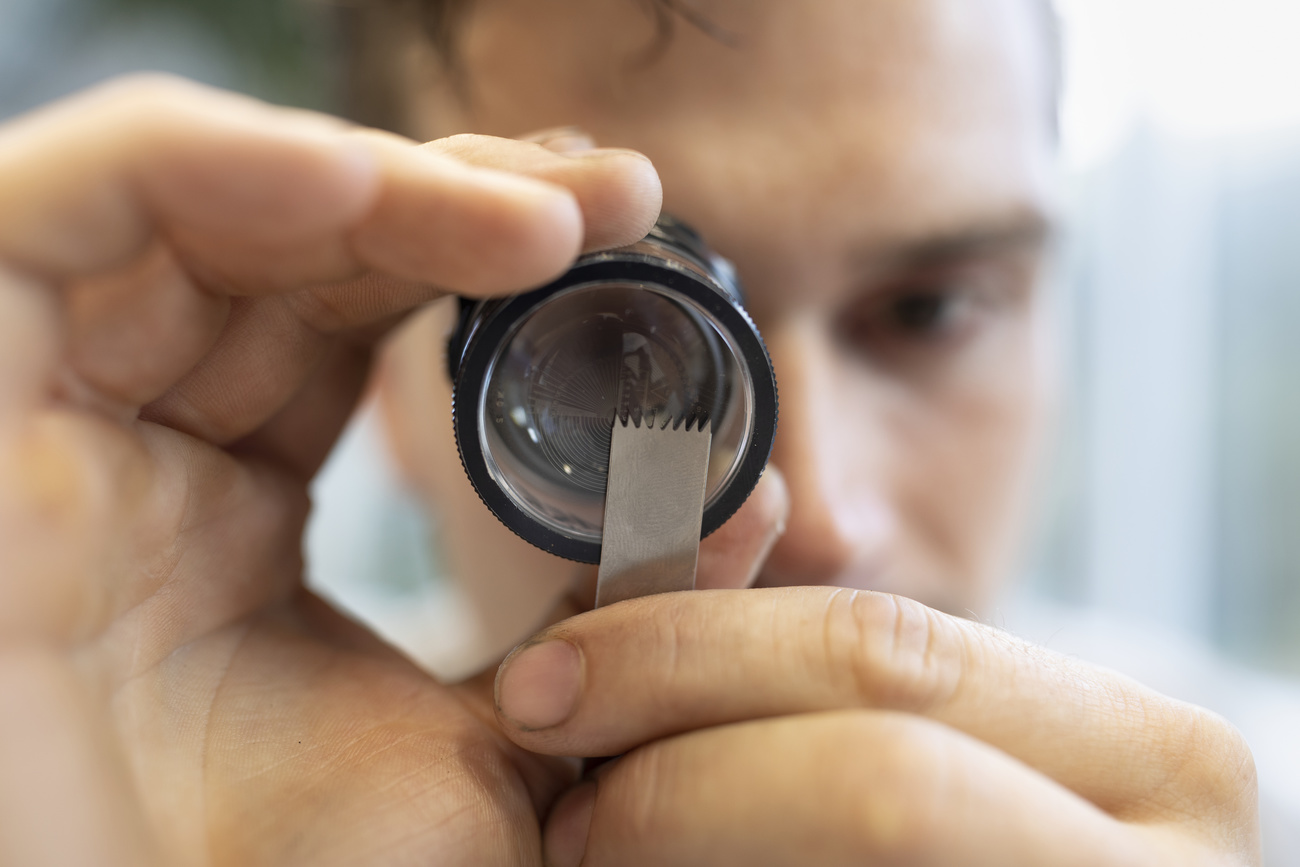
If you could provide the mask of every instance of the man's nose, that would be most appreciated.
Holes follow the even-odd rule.
[[[887,445],[881,424],[873,424],[872,408],[863,404],[864,394],[855,388],[851,406],[845,395],[843,375],[833,347],[815,322],[797,322],[767,333],[780,390],[780,418],[772,459],[783,473],[791,495],[791,509],[786,531],[771,553],[764,578],[766,583],[797,584],[845,584],[870,588],[874,574],[885,569],[897,530],[897,516],[889,494]]]

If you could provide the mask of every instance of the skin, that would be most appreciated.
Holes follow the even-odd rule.
[[[546,850],[553,864],[1160,863],[1186,840],[1164,850],[1170,808],[1190,787],[1163,790],[1205,717],[1126,682],[941,614],[979,612],[1008,568],[1051,392],[1041,279],[1054,220],[1054,129],[1042,22],[1023,0],[964,3],[707,3],[702,9],[732,45],[683,24],[656,62],[641,64],[650,26],[635,5],[586,0],[547,3],[500,1],[478,5],[462,33],[463,91],[412,87],[413,114],[423,138],[471,130],[506,136],[555,125],[554,147],[584,147],[583,137],[647,153],[661,176],[667,210],[686,219],[737,266],[779,375],[782,414],[771,469],[747,515],[701,549],[700,587],[798,587],[768,592],[674,595],[585,614],[531,640],[501,668],[497,712],[516,743],[547,755],[627,756],[569,795],[550,816]],[[447,323],[433,314],[395,342],[379,388],[399,457],[445,524],[452,570],[480,597],[493,588],[576,583],[579,609],[591,576],[517,543],[479,504],[455,466],[447,384],[436,361]],[[1206,746],[1226,776],[1189,784],[1197,804],[1229,806],[1231,842],[1219,852],[1254,858],[1252,772],[1217,721]],[[475,553],[489,548],[503,553],[488,565]],[[988,824],[999,813],[1024,821]]]
[[[491,3],[466,23],[462,49],[468,100],[435,90],[413,94],[419,138],[469,131],[514,137],[532,129],[572,124],[603,144],[632,148],[650,156],[664,184],[666,209],[688,221],[737,266],[778,373],[782,409],[773,462],[790,492],[789,518],[759,577],[760,585],[823,584],[902,593],[954,614],[979,610],[1004,574],[1023,518],[1023,502],[1051,389],[1043,306],[1037,286],[1053,218],[1053,149],[1042,37],[1021,0],[962,4],[708,4],[710,19],[736,36],[733,49],[688,26],[679,26],[663,57],[648,68],[633,65],[653,33],[637,5],[574,0],[562,3]],[[452,536],[479,550],[509,538],[465,486],[449,435],[449,386],[429,357],[440,352],[444,323],[432,318],[395,351],[393,384],[385,399],[402,460],[457,527]],[[516,573],[552,573],[557,567],[525,546],[517,546]],[[465,561],[452,542],[453,572],[487,585],[493,572]],[[909,309],[923,317],[909,328]]]
[[[11,124],[0,135],[0,493],[0,863],[7,864],[538,864],[538,815],[574,777],[573,763],[528,754],[505,739],[493,717],[490,677],[446,688],[304,590],[300,548],[308,482],[356,405],[375,343],[410,308],[446,292],[497,293],[554,277],[583,249],[628,242],[644,235],[659,208],[659,181],[645,158],[618,151],[563,158],[532,144],[486,140],[473,159],[453,158],[437,142],[429,147],[173,81],[140,79],[105,88]]]
[[[574,136],[542,136],[544,145],[480,136],[412,142],[166,80],[129,81],[40,112],[0,132],[0,655],[0,862],[27,864],[840,864],[1257,864],[1254,769],[1241,738],[1217,717],[939,611],[976,605],[998,574],[1040,415],[1036,272],[1050,163],[1033,41],[1016,3],[830,3],[792,13],[776,2],[717,7],[717,19],[747,39],[734,55],[683,28],[662,63],[634,72],[623,61],[647,28],[634,11],[574,2],[486,6],[465,32],[466,60],[481,91],[473,113],[425,93],[447,122],[508,135],[554,123],[579,124],[604,144],[641,147],[658,165],[626,150],[573,151]],[[308,483],[359,399],[376,345],[408,311],[449,291],[473,296],[514,292],[553,278],[582,250],[627,243],[644,233],[661,205],[665,201],[738,262],[780,370],[784,410],[775,471],[702,554],[701,585],[816,583],[860,586],[713,590],[632,601],[562,621],[515,652],[497,675],[445,687],[303,590],[300,544]],[[957,283],[956,326],[918,337],[883,299]],[[473,526],[472,502],[434,484],[453,458],[421,462],[417,433],[389,409],[403,458],[436,504]],[[573,570],[502,542],[490,563],[567,588]],[[390,409],[418,372],[405,364],[425,322],[384,363],[381,390]],[[624,754],[587,783],[566,756]]]

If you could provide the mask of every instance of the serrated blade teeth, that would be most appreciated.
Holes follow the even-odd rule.
[[[622,427],[682,430],[699,432],[705,430],[710,424],[709,414],[701,408],[696,407],[683,414],[675,416],[657,412],[653,409],[644,411],[639,408],[634,408],[622,413],[615,412],[613,423]]]

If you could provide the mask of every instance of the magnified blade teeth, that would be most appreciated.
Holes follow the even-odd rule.
[[[707,412],[697,406],[683,414],[673,415],[654,409],[646,409],[635,407],[621,413],[615,413],[613,423],[625,428],[668,429],[700,432],[709,428],[711,422]]]
[[[711,446],[710,433],[663,427],[614,426],[612,432],[597,588],[597,606],[654,593],[688,590],[694,586]]]
[[[692,426],[696,432],[704,430],[709,423],[708,414],[701,409],[697,408],[687,415],[684,421],[684,426],[686,430],[692,430]]]

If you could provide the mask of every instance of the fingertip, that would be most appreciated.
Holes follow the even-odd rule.
[[[705,590],[738,589],[753,586],[775,544],[785,531],[790,511],[790,495],[782,473],[770,465],[746,501],[727,523],[701,543],[696,587]]]
[[[756,500],[764,513],[770,517],[778,536],[785,532],[791,510],[791,495],[783,474],[775,465],[769,463],[751,495],[751,500]]]
[[[530,205],[534,209],[522,245],[536,257],[536,267],[541,276],[535,277],[530,285],[540,285],[563,274],[581,254],[586,221],[579,202],[572,192],[562,187],[543,182],[529,181],[545,188]]]
[[[568,228],[578,227],[574,248],[562,267],[567,267],[579,253],[630,245],[645,237],[657,220],[662,202],[662,188],[657,172],[648,158],[639,152],[620,148],[594,148],[588,135],[572,128],[560,128],[535,134],[526,141],[508,140],[476,135],[457,135],[431,142],[418,149],[425,154],[449,159],[458,165],[518,181],[531,181],[564,191],[574,199],[580,223],[552,218],[552,227],[568,241]],[[558,268],[550,276],[557,276],[564,269]]]
[[[656,169],[648,157],[636,151],[608,148],[566,155],[571,158],[598,165],[601,170],[601,195],[588,197],[587,231],[583,246],[584,253],[634,244],[645,237],[658,219],[662,206],[662,185]]]
[[[488,169],[473,169],[483,189],[499,197],[491,213],[485,216],[480,237],[479,266],[467,271],[457,288],[462,294],[474,296],[519,292],[542,285],[562,275],[582,252],[585,220],[581,207],[572,192],[563,187],[547,182]]]
[[[361,260],[374,269],[407,280],[429,283],[465,296],[480,297],[520,292],[543,284],[563,273],[580,253],[585,219],[574,194],[561,185],[493,168],[470,164],[434,149],[409,148],[380,143],[387,159],[384,194],[375,209],[352,235],[352,246]]]
[[[543,837],[544,856],[547,867],[579,867],[585,855],[596,799],[597,785],[593,781],[581,785],[569,792],[556,804],[547,822]]]
[[[581,697],[584,665],[581,651],[576,645],[562,639],[551,639],[526,643],[511,653],[499,668],[494,687],[494,699],[498,713],[510,728],[528,732],[552,728],[561,724],[573,714]]]

